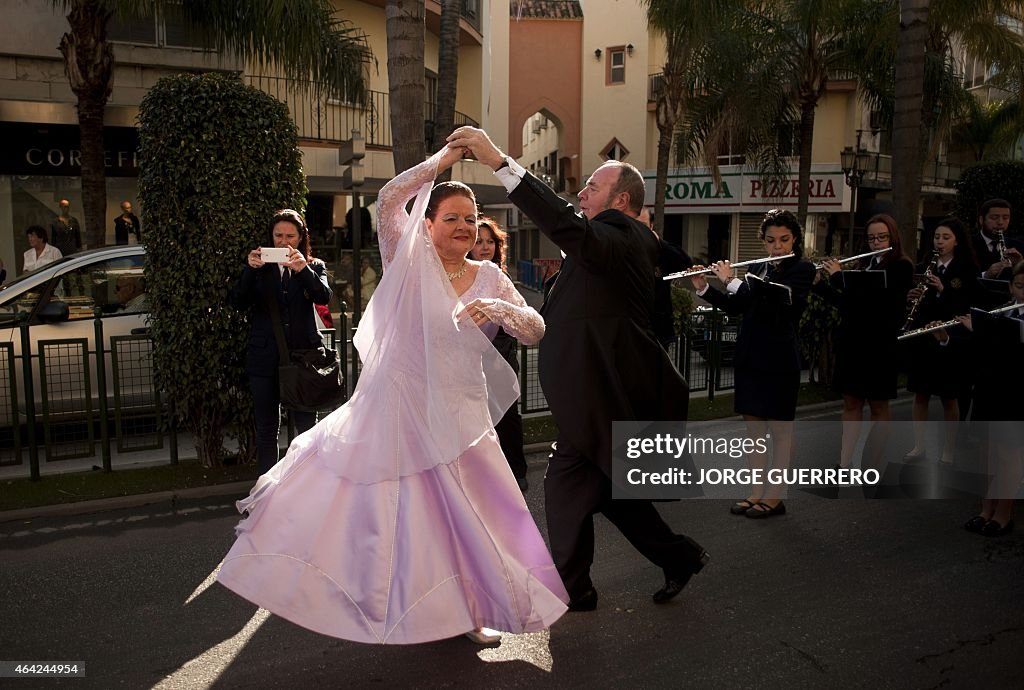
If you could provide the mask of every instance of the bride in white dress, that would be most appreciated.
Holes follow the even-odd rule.
[[[250,496],[237,505],[249,514],[237,527],[238,538],[223,563],[217,580],[243,597],[288,620],[323,634],[366,643],[404,644],[443,639],[485,627],[510,632],[539,631],[549,626],[566,611],[567,594],[497,441],[492,424],[519,395],[516,377],[481,330],[500,326],[526,344],[543,336],[543,322],[495,264],[464,259],[476,238],[476,205],[468,186],[445,182],[431,195],[433,178],[461,158],[462,151],[445,149],[384,185],[378,198],[378,229],[385,271],[353,340],[364,363],[358,385],[349,402],[293,441],[285,458],[259,479]],[[416,196],[411,216],[404,208]]]

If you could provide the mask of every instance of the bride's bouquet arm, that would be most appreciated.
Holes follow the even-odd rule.
[[[399,242],[401,233],[409,218],[406,206],[410,200],[414,198],[422,185],[435,179],[438,174],[450,168],[454,163],[462,158],[462,150],[445,147],[438,161],[433,157],[401,173],[385,184],[379,192],[377,201],[378,219],[378,237],[382,260],[385,267],[391,262]]]

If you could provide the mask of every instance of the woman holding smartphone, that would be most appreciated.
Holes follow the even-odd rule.
[[[253,396],[258,468],[262,474],[277,464],[279,454],[280,408],[278,376],[279,355],[271,308],[278,312],[287,348],[298,350],[318,347],[323,344],[314,319],[314,304],[327,305],[331,296],[324,263],[312,257],[309,233],[302,216],[294,210],[284,209],[273,214],[268,227],[268,241],[277,251],[264,255],[259,247],[250,252],[241,276],[229,295],[232,306],[240,310],[250,310],[251,332],[247,351],[246,368]],[[291,409],[289,413],[297,431],[301,433],[312,427],[316,420],[315,413]],[[264,259],[284,260],[279,263]]]

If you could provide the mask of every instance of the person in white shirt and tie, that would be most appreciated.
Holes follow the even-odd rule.
[[[975,233],[972,239],[982,272],[981,277],[993,280],[1008,280],[1012,267],[1024,258],[1024,244],[1019,239],[1008,235],[1011,222],[1012,207],[1008,201],[996,198],[986,201],[982,206],[978,220],[980,230]],[[1000,241],[1004,244],[1003,252],[1000,251]]]

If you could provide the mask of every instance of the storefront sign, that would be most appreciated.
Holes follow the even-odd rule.
[[[766,179],[755,173],[744,170],[742,166],[721,167],[721,183],[716,185],[713,178],[705,168],[678,169],[670,171],[663,194],[665,199],[665,212],[672,214],[687,213],[692,214],[757,212],[780,207],[795,211],[798,207],[799,185],[796,174],[780,179]],[[842,172],[829,165],[817,165],[812,167],[809,187],[809,212],[814,213],[847,211],[849,206],[848,188]],[[650,206],[654,197],[656,171],[644,171],[646,204]]]
[[[6,143],[0,149],[0,174],[9,175],[57,176],[81,176],[81,160],[79,127],[71,125],[0,122],[0,139]],[[129,127],[105,127],[104,132],[106,175],[113,177],[134,177],[138,175],[138,135],[136,129]]]

